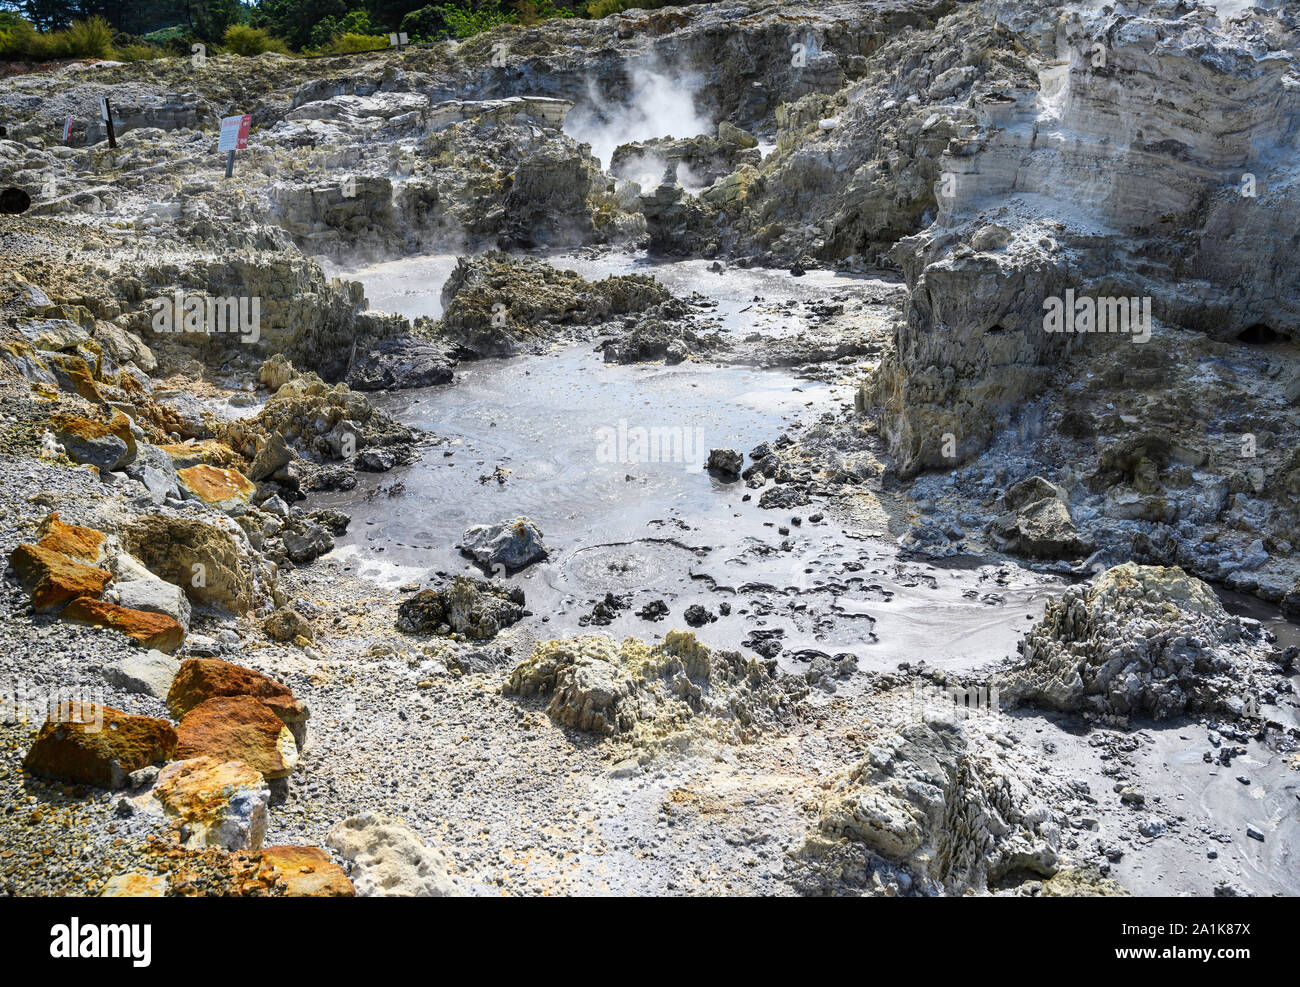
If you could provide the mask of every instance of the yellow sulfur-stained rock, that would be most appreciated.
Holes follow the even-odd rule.
[[[168,891],[167,878],[163,875],[153,875],[140,872],[131,872],[115,876],[107,881],[99,897],[165,897]]]
[[[240,457],[228,444],[214,439],[207,439],[190,442],[174,444],[165,444],[158,447],[172,459],[175,468],[180,469],[203,464],[218,467],[230,467],[239,463]]]
[[[159,772],[155,785],[141,801],[158,807],[165,815],[182,822],[183,844],[189,848],[219,847],[230,851],[261,848],[269,820],[268,810],[270,793],[260,772],[242,761],[224,761],[209,755],[171,762]]]
[[[183,488],[193,496],[221,510],[229,512],[247,507],[257,486],[236,470],[202,464],[178,470],[177,474]]]
[[[98,704],[71,702],[62,704],[44,723],[24,762],[27,771],[41,776],[109,788],[122,788],[131,772],[172,757],[177,741],[176,731],[167,720],[130,714]]]
[[[61,521],[57,513],[51,513],[43,522],[40,529],[39,547],[58,552],[75,560],[94,566],[104,561],[107,534],[95,529],[67,524]]]
[[[39,546],[23,544],[14,549],[10,556],[10,562],[38,613],[53,612],[71,600],[87,597],[98,597],[113,577],[108,571],[81,563],[60,552]]]
[[[317,847],[297,846],[275,846],[262,849],[262,865],[258,877],[279,888],[288,896],[323,897],[354,897],[357,893],[342,868],[333,862],[325,851]]]
[[[189,711],[181,721],[177,734],[177,756],[183,758],[207,756],[226,761],[242,761],[259,771],[268,780],[289,776],[299,760],[298,749],[292,733],[279,717],[261,700],[248,696],[210,698]]]
[[[161,614],[128,608],[104,601],[81,596],[66,607],[61,615],[65,620],[95,626],[110,628],[123,634],[144,646],[170,654],[183,642],[185,633],[184,629],[174,618]]]
[[[115,410],[110,421],[104,422],[67,414],[57,414],[51,417],[51,424],[55,437],[64,447],[68,458],[78,463],[93,465],[101,470],[112,471],[131,461],[136,454],[137,446],[130,419],[120,411]]]
[[[193,603],[221,607],[238,614],[247,611],[253,602],[253,585],[249,572],[249,563],[242,553],[239,541],[228,531],[214,524],[195,518],[152,515],[135,519],[120,531],[126,549],[157,576],[181,587]],[[203,574],[201,580],[194,578],[199,573]]]
[[[94,403],[102,403],[104,399],[97,387],[92,370],[85,360],[80,355],[51,352],[44,352],[41,357],[54,373],[63,389],[73,392]]]

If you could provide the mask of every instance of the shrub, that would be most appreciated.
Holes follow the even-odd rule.
[[[245,56],[256,56],[267,52],[288,53],[285,44],[280,40],[270,35],[266,30],[243,25],[232,25],[227,28],[223,37],[223,49],[229,53]]]
[[[455,37],[462,39],[469,38],[503,24],[512,22],[514,13],[493,9],[485,9],[477,11],[463,10],[445,4],[443,8],[450,28]]]
[[[128,62],[147,60],[163,57],[168,53],[161,47],[150,43],[146,38],[118,31],[113,35],[113,48],[117,60]]]
[[[164,52],[158,48],[147,44],[137,43],[130,43],[115,48],[118,61],[131,62],[156,59],[164,56]]]
[[[670,6],[683,5],[677,0],[595,0],[587,6],[587,15],[592,18],[600,18],[634,8],[640,8],[649,10]]]
[[[54,32],[55,36],[62,35],[62,42],[60,46],[65,53],[64,57],[110,59],[114,57],[113,38],[113,31],[107,20],[100,16],[95,16],[83,21],[74,21],[64,32]]]
[[[0,21],[0,58],[13,59],[42,58],[49,56],[37,51],[43,45],[42,38],[30,22],[5,12],[5,16]]]
[[[389,39],[382,35],[373,35],[348,32],[334,38],[319,51],[324,54],[342,54],[380,49],[387,47],[389,43]]]
[[[112,28],[104,18],[97,16],[74,22],[65,30],[42,33],[36,31],[31,22],[9,15],[0,21],[0,58],[40,60],[67,58],[91,58],[110,59],[115,57]]]
[[[372,35],[376,33],[371,23],[369,13],[364,10],[353,10],[342,17],[326,16],[311,28],[309,43],[312,48],[325,49],[332,40],[345,34],[362,35]]]

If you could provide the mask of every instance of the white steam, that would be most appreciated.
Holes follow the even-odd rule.
[[[713,122],[696,112],[693,94],[700,89],[700,81],[694,75],[670,73],[650,64],[636,63],[630,69],[630,86],[624,101],[614,103],[597,90],[593,81],[588,81],[588,102],[568,113],[563,130],[572,137],[591,145],[593,155],[599,159],[602,168],[609,169],[613,152],[619,145],[661,137],[686,138],[713,132]]]

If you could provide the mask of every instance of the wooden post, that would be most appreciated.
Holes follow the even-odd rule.
[[[235,150],[230,150],[227,154],[226,168],[225,173],[225,178],[231,178],[233,173],[233,168],[235,157]]]
[[[106,97],[101,97],[101,111],[103,120],[106,124],[108,141],[110,149],[117,149],[114,125],[112,116],[111,105],[109,101]]]

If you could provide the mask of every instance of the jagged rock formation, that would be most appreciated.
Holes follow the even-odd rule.
[[[889,863],[905,867],[917,879],[939,882],[949,894],[968,889],[985,890],[988,884],[1016,871],[1051,876],[1058,867],[1063,819],[1050,807],[1057,785],[1028,765],[1017,766],[972,748],[963,728],[951,720],[928,718],[887,736],[871,746],[864,760],[835,784],[821,804],[819,827],[823,837],[855,840]],[[816,837],[802,852],[810,857],[826,851]]]
[[[443,588],[421,590],[405,600],[398,607],[400,629],[415,633],[457,633],[476,641],[490,640],[506,627],[516,623],[522,618],[525,599],[522,589],[500,581],[458,576]]]
[[[392,453],[387,467],[415,460],[415,432],[376,412],[370,400],[344,383],[329,385],[314,374],[295,375],[280,385],[257,414],[220,425],[221,440],[254,463],[255,471],[295,494],[307,482],[310,465],[352,459],[372,450]]]
[[[1100,716],[1167,718],[1191,711],[1241,716],[1246,703],[1274,702],[1280,688],[1290,691],[1281,669],[1272,659],[1259,623],[1229,615],[1208,585],[1180,570],[1127,563],[1104,572],[1090,587],[1069,589],[1061,599],[1049,604],[1045,615],[1023,640],[1023,660],[1006,674],[999,689],[1002,700]]]
[[[1022,73],[998,86],[979,80],[968,94],[961,133],[943,149],[936,224],[902,242],[894,253],[907,275],[911,300],[895,354],[882,368],[870,392],[907,473],[967,460],[1009,423],[1021,400],[1045,387],[1056,365],[1079,354],[1135,345],[1134,335],[1048,333],[1043,303],[1070,290],[1090,298],[1149,298],[1155,321],[1230,341],[1265,332],[1295,337],[1300,314],[1283,286],[1293,275],[1276,260],[1288,252],[1286,230],[1295,227],[1295,174],[1275,151],[1293,144],[1300,113],[1294,53],[1297,26],[1294,10],[1240,16],[1229,26],[1202,7],[1176,3],[1119,4],[1088,15],[1043,5],[1021,18],[1023,34],[1005,36],[1038,47]],[[956,457],[941,453],[945,434],[959,438]]]
[[[682,181],[696,190],[710,186],[745,165],[755,166],[763,159],[753,135],[723,121],[717,136],[703,135],[681,138],[667,137],[629,143],[616,148],[609,163],[609,172],[617,178],[635,181],[648,175],[656,180],[670,168]]]
[[[157,576],[181,588],[193,603],[220,607],[235,613],[247,612],[259,597],[273,595],[274,580],[272,574],[251,553],[239,527],[231,521],[224,525],[159,513],[142,517],[128,524],[122,532],[123,542],[134,557],[139,559]]]
[[[855,79],[839,91],[812,93],[776,108],[777,146],[747,190],[744,213],[738,222],[747,243],[781,261],[826,262],[847,259],[873,264],[901,238],[916,232],[938,213],[936,191],[944,152],[963,126],[975,123],[979,98],[1032,84],[1033,69],[1015,35],[969,7],[934,22],[933,31],[888,30],[880,20],[874,23],[881,33],[867,35],[870,48],[851,64]]]
[[[1004,549],[1032,556],[1049,558],[1084,553],[1086,546],[1079,537],[1069,510],[1069,497],[1066,491],[1040,477],[1034,477],[1011,486],[1003,497],[1003,506],[1008,510],[991,523],[991,533],[995,544]]]
[[[486,101],[453,100],[434,104],[423,93],[405,92],[334,96],[298,105],[271,131],[289,146],[322,149],[335,142],[355,142],[354,147],[331,160],[340,173],[335,180],[281,181],[270,190],[273,215],[305,251],[332,256],[388,256],[397,248],[406,253],[453,244],[476,248],[487,246],[562,246],[601,241],[635,239],[641,228],[635,219],[620,212],[589,151],[559,131],[570,102],[531,95]],[[383,142],[389,150],[366,153],[369,141]]]
[[[629,637],[620,644],[607,637],[597,635],[540,643],[530,657],[516,667],[503,687],[505,695],[551,695],[547,710],[556,723],[604,735],[614,735],[643,746],[661,742],[684,731],[731,743],[749,742],[763,731],[780,727],[791,715],[795,703],[808,692],[804,679],[777,673],[776,660],[748,658],[735,651],[713,650],[698,642],[690,631],[671,631],[654,647]]]
[[[428,332],[459,353],[472,357],[514,355],[522,344],[534,340],[544,340],[568,327],[601,325],[624,317],[681,316],[686,307],[653,278],[642,275],[611,276],[592,283],[571,271],[561,271],[542,261],[492,252],[460,259],[442,290],[443,317]]]

